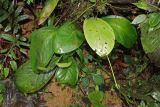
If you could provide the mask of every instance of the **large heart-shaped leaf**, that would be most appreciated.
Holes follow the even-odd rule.
[[[45,5],[41,13],[40,14],[38,22],[38,25],[42,24],[50,15],[53,11],[57,5],[59,0],[47,0],[45,3]]]
[[[117,42],[118,42],[124,46],[124,47],[129,48],[133,47],[134,43],[135,44],[137,36],[136,30],[132,24],[131,25],[130,21],[125,18],[124,17],[111,15],[112,16],[108,16],[101,18],[104,20],[111,26],[114,31]]]
[[[114,32],[110,25],[106,22],[99,18],[88,18],[90,19],[85,19],[83,26],[83,28],[85,36],[86,39],[91,48],[100,56],[102,57],[108,55],[112,50],[114,46],[115,42],[115,37]]]
[[[84,39],[83,33],[79,30],[78,30],[76,26],[70,22],[68,22],[64,23],[61,27],[59,27],[57,35],[54,39],[54,52],[60,54],[67,53],[72,51],[76,49],[83,43]]]
[[[20,66],[16,72],[14,76],[14,81],[17,88],[21,91],[25,93],[31,93],[35,92],[39,90],[50,80],[54,73],[54,71],[49,71],[51,72],[38,74],[34,72],[33,72],[30,61],[27,61],[27,62]]]
[[[53,49],[54,49],[53,47],[54,43],[53,42],[54,36],[56,36],[56,30],[58,30],[54,27],[45,27],[40,29],[39,29],[35,31],[31,34],[31,39],[30,54],[31,62],[33,71],[39,71],[37,70],[39,67],[43,67],[45,68],[48,64],[54,52]]]
[[[68,61],[72,61],[72,63],[69,67],[65,68],[59,68],[56,73],[56,75],[55,75],[58,82],[62,84],[75,85],[76,84],[78,80],[78,76],[79,72],[78,67],[75,60],[73,58],[69,58]]]

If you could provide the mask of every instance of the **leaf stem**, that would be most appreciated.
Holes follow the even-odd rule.
[[[120,87],[117,83],[114,73],[110,60],[107,54],[107,59],[109,63],[109,65],[113,78],[115,85],[115,86],[118,90]]]

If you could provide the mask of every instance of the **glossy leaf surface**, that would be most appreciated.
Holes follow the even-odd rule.
[[[70,22],[67,22],[65,23],[61,26],[58,28],[58,31],[56,37],[54,39],[54,46],[53,44],[54,52],[60,54],[61,54],[70,52],[76,49],[83,43],[84,39],[83,33],[79,30],[78,30],[76,26]]]
[[[57,81],[61,84],[76,85],[76,84],[78,80],[78,76],[79,72],[78,67],[75,60],[73,58],[69,58],[70,61],[72,61],[72,63],[69,67],[65,68],[59,68],[57,71],[55,76],[56,76]]]
[[[25,63],[19,67],[14,76],[14,80],[15,84],[20,91],[26,93],[31,93],[35,92],[39,90],[50,80],[54,73],[54,71],[52,71],[48,73],[44,73],[38,74],[34,72],[33,71],[31,66],[30,61],[29,61]]]
[[[48,64],[53,54],[54,53],[53,48],[54,43],[53,42],[54,36],[56,36],[56,30],[58,30],[54,27],[45,27],[40,29],[39,29],[35,31],[31,34],[31,39],[30,54],[31,62],[33,70],[33,71],[37,71],[38,67],[46,67]]]
[[[110,25],[106,22],[101,19],[97,18],[88,18],[90,19],[85,19],[83,26],[83,30],[84,30],[85,37],[89,45],[98,55],[102,57],[108,55],[112,50],[114,46],[115,42],[115,37],[114,32]]]
[[[134,43],[135,44],[137,36],[136,31],[136,30],[129,20],[128,20],[125,18],[120,16],[110,15],[112,16],[108,16],[101,18],[104,20],[111,26],[114,31],[117,42],[123,45],[124,47],[129,48],[133,47]]]

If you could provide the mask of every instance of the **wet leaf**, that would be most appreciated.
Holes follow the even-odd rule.
[[[119,16],[111,15],[112,16],[108,16],[101,18],[108,23],[112,28],[114,30],[115,38],[116,39],[118,43],[122,44],[124,47],[129,48],[133,47],[134,43],[135,44],[137,37],[136,29],[134,27],[131,23],[130,21],[123,17]]]
[[[41,12],[40,16],[39,17],[38,25],[42,24],[50,15],[53,11],[57,5],[59,0],[47,0],[45,3],[45,5],[42,11]]]
[[[54,52],[60,54],[62,54],[70,52],[76,49],[83,43],[84,39],[83,33],[78,29],[77,28],[75,25],[70,22],[65,22],[62,26],[58,28],[58,31],[56,37],[54,39]]]
[[[27,62],[20,66],[17,70],[14,76],[14,81],[16,86],[21,92],[26,93],[33,93],[41,89],[52,77],[54,73],[54,71],[49,71],[51,72],[36,74],[38,73],[33,72],[30,61],[27,61]]]
[[[147,17],[145,14],[141,14],[137,16],[136,16],[132,22],[132,24],[139,24],[143,22]]]
[[[58,82],[61,84],[76,85],[77,81],[78,81],[78,77],[79,73],[78,66],[76,63],[76,62],[73,58],[69,58],[70,61],[72,61],[72,63],[69,67],[65,68],[59,68],[57,71],[55,76]]]
[[[86,18],[83,25],[83,29],[84,31],[85,37],[89,45],[99,56],[103,57],[109,54],[112,50],[114,46],[115,42],[115,37],[114,32],[110,25],[106,22],[101,19],[97,18],[92,18],[94,17],[87,19]]]
[[[45,68],[48,64],[54,52],[53,49],[54,49],[53,46],[54,45],[53,41],[55,34],[56,36],[56,30],[58,30],[54,27],[46,27],[39,29],[35,31],[31,34],[31,42],[30,51],[31,63],[33,71],[37,71],[38,67],[43,67]]]

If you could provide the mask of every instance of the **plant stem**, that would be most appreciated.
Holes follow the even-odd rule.
[[[110,68],[113,78],[115,85],[115,86],[118,90],[120,88],[118,84],[117,83],[114,73],[110,60],[107,54],[107,59],[109,63]]]

